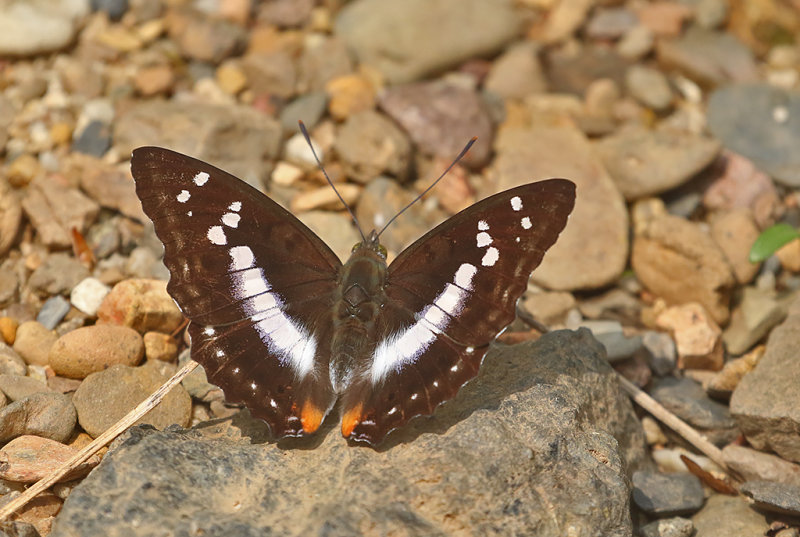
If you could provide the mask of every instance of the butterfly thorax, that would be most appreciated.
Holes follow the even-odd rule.
[[[355,246],[350,258],[341,268],[339,272],[338,284],[333,307],[333,335],[331,345],[330,376],[335,392],[340,393],[347,387],[355,376],[367,373],[358,368],[364,368],[367,362],[364,358],[366,353],[371,353],[377,345],[374,336],[376,330],[375,323],[386,300],[384,288],[386,282],[387,268],[385,252],[373,230],[366,241]]]

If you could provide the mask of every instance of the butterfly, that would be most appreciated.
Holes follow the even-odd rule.
[[[529,277],[564,228],[575,201],[575,185],[566,179],[551,179],[520,186],[486,198],[446,220],[405,249],[387,266],[386,251],[374,230],[353,248],[350,259],[344,264],[320,238],[283,207],[236,177],[197,159],[158,147],[142,147],[133,151],[131,167],[139,199],[165,249],[164,262],[171,275],[167,289],[190,322],[191,357],[204,366],[209,380],[221,388],[229,402],[243,403],[254,416],[266,422],[275,438],[303,436],[316,432],[338,399],[341,413],[341,432],[345,438],[374,445],[415,416],[432,414],[440,404],[454,397],[463,384],[475,377],[492,340],[514,319],[516,302],[526,289]]]

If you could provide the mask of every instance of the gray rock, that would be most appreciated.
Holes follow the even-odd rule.
[[[379,96],[379,104],[386,113],[402,126],[422,153],[453,159],[472,137],[478,138],[470,150],[460,162],[467,166],[476,168],[485,165],[490,155],[493,128],[490,116],[486,105],[477,91],[460,87],[446,82],[437,81],[405,85],[387,89]]]
[[[607,358],[610,363],[614,363],[628,358],[642,348],[642,340],[641,336],[637,336],[627,337],[623,332],[622,325],[617,321],[596,320],[580,322],[580,326],[589,329],[597,340],[604,346],[607,354]]]
[[[330,422],[313,438],[262,445],[265,429],[239,415],[229,422],[201,425],[195,431],[133,429],[114,445],[104,461],[68,496],[51,537],[129,535],[133,526],[140,535],[177,532],[191,519],[193,529],[208,536],[319,535],[385,535],[400,531],[404,535],[557,535],[567,526],[580,535],[631,536],[628,471],[644,464],[643,433],[600,348],[587,331],[547,333],[541,340],[512,347],[496,346],[487,358],[480,376],[431,418],[416,420],[396,433],[378,450],[348,446]],[[256,445],[234,436],[249,435]]]
[[[297,72],[292,58],[288,52],[281,50],[268,52],[249,54],[244,57],[241,63],[242,68],[247,77],[250,89],[257,95],[272,95],[284,99],[289,99],[295,94],[297,83]]]
[[[69,397],[60,393],[35,393],[0,409],[0,445],[22,435],[32,435],[44,437],[63,443],[69,439],[74,429],[77,418],[76,410]]]
[[[703,509],[692,517],[697,537],[763,536],[770,527],[764,517],[750,507],[743,498],[716,494],[709,497]]]
[[[723,458],[727,466],[747,480],[762,480],[788,484],[800,487],[800,465],[789,462],[775,455],[758,451],[747,447],[731,444],[723,448],[722,452]]]
[[[16,272],[7,267],[2,267],[0,270],[0,305],[4,306],[15,301],[17,298],[19,287],[19,279]]]
[[[678,379],[671,377],[665,377],[654,382],[650,395],[669,410],[685,421],[702,431],[708,438],[712,442],[719,446],[724,445],[736,438],[739,433],[735,422],[726,406],[710,399],[700,384],[689,378]]]
[[[704,86],[714,86],[728,82],[743,82],[754,81],[760,78],[752,50],[732,34],[706,30],[699,27],[690,27],[680,38],[672,40],[659,40],[656,51],[659,62],[663,68],[676,68]]]
[[[0,374],[0,390],[7,396],[10,401],[17,401],[35,393],[51,392],[52,390],[44,383],[36,379],[25,376],[4,374]]]
[[[386,2],[382,0],[357,0],[347,4],[341,9],[335,22],[335,33],[343,39],[362,63],[375,67],[392,83],[410,82],[431,73],[440,71],[473,57],[485,56],[497,51],[515,38],[521,29],[521,19],[510,0],[407,0],[403,2]]]
[[[340,37],[317,34],[313,38],[305,41],[302,53],[298,61],[298,92],[302,93],[313,92],[325,93],[326,84],[332,79],[353,73],[354,69],[353,60],[344,42]],[[297,100],[305,98],[301,95]]]
[[[727,148],[752,160],[758,168],[773,176],[775,180],[787,186],[800,187],[800,154],[796,151],[800,141],[800,92],[787,90],[764,84],[741,84],[724,87],[711,95],[708,106],[708,122],[710,130]]]
[[[37,316],[36,320],[48,329],[53,330],[63,319],[70,310],[70,302],[60,295],[56,295],[45,301]]]
[[[52,253],[44,261],[31,275],[27,284],[35,291],[40,294],[49,296],[68,292],[83,279],[89,276],[89,270],[71,255],[63,253]]]
[[[635,27],[638,21],[637,15],[632,10],[622,7],[618,8],[600,8],[596,10],[591,18],[586,25],[586,30],[587,36],[593,39],[617,39],[630,30]]]
[[[14,0],[0,4],[0,56],[24,56],[56,51],[68,45],[73,39],[79,27],[80,18],[89,12],[89,0]]]
[[[24,522],[11,520],[13,521],[7,521],[0,525],[0,537],[41,537],[41,534],[39,533],[34,525]],[[9,501],[14,498],[9,496]]]
[[[607,286],[616,281],[625,269],[628,258],[628,217],[624,200],[600,161],[594,154],[585,136],[574,127],[558,127],[548,124],[522,128],[506,128],[499,132],[495,142],[496,156],[487,174],[488,180],[479,184],[479,193],[481,197],[533,181],[554,177],[566,177],[576,183],[579,194],[568,224],[533,276],[533,282],[552,290],[596,289]],[[581,259],[580,267],[574,260]]]
[[[797,358],[797,343],[800,338],[800,301],[795,301],[789,311],[789,315],[784,322],[772,331],[767,341],[766,350],[757,367],[742,379],[731,396],[730,409],[739,426],[754,448],[764,451],[774,451],[783,458],[800,463],[800,444],[797,432],[800,428],[800,392],[797,388],[797,380],[800,376],[800,362]]]
[[[662,519],[646,524],[639,529],[639,533],[641,537],[691,537],[694,532],[694,526],[690,520],[679,517],[674,517],[670,518]]]
[[[757,480],[758,481],[746,481],[740,488],[741,492],[755,501],[756,507],[762,510],[770,512],[794,516],[796,517],[800,516],[800,486],[774,482]]]
[[[27,372],[27,365],[21,356],[15,352],[13,348],[2,342],[0,342],[0,374],[4,374],[25,376]]]
[[[326,111],[328,98],[324,92],[318,91],[299,96],[287,105],[281,110],[280,117],[281,124],[285,132],[290,133],[295,133],[299,132],[298,120],[302,120],[308,129],[313,129],[322,117]]]
[[[108,14],[108,15],[111,20],[118,21],[125,13],[129,9],[128,0],[91,0],[92,9],[96,11],[102,11]]]
[[[694,513],[702,507],[704,499],[703,487],[699,479],[691,474],[667,474],[645,471],[640,471],[633,474],[633,487],[632,500],[640,509],[651,515],[670,516]]]
[[[94,120],[89,123],[77,136],[72,145],[72,150],[81,153],[93,156],[99,158],[103,156],[111,146],[111,129],[109,125],[98,120]]]
[[[785,318],[793,295],[783,298],[776,297],[774,292],[763,290],[757,287],[748,286],[743,289],[741,302],[732,312],[730,323],[723,333],[723,340],[729,353],[736,355],[744,354],[757,343]]]
[[[650,367],[657,376],[665,376],[671,373],[674,369],[677,362],[677,352],[675,343],[670,335],[666,333],[647,330],[642,337],[643,344],[648,352],[648,362]]]
[[[350,116],[341,126],[334,142],[334,148],[339,156],[348,177],[360,183],[366,183],[383,173],[396,177],[401,182],[408,178],[411,167],[412,149],[407,135],[393,122],[383,115],[373,110],[368,110]]]
[[[595,144],[594,147],[617,186],[628,201],[644,197],[657,195],[683,184],[710,164],[719,153],[720,144],[715,140],[685,132],[665,130],[655,131],[642,127],[633,127],[604,138]]]
[[[274,159],[278,156],[282,133],[280,123],[264,114],[255,114],[250,107],[223,106],[197,103],[151,101],[133,106],[114,123],[114,142],[122,155],[137,147],[147,145],[167,147],[203,160],[223,169],[259,188],[268,174],[267,160]]]

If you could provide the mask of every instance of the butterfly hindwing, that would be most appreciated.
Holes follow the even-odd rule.
[[[243,402],[253,414],[267,421],[276,436],[296,436],[316,429],[334,401],[328,373],[329,335],[326,321],[341,262],[323,242],[285,209],[239,179],[204,162],[165,149],[145,147],[133,152],[132,167],[137,193],[165,248],[164,262],[171,274],[168,290],[191,322],[192,357],[204,366],[210,381],[222,387],[229,402]]]
[[[527,287],[528,278],[565,226],[575,201],[575,185],[566,179],[552,179],[515,188],[488,198],[464,210],[428,233],[399,255],[389,267],[385,290],[387,301],[376,348],[370,357],[370,373],[352,386],[343,401],[343,435],[376,444],[391,430],[402,425],[416,415],[429,414],[441,403],[453,397],[463,384],[476,375],[489,344],[515,318],[515,304]]]

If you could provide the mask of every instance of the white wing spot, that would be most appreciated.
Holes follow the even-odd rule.
[[[235,246],[230,249],[229,252],[231,259],[230,269],[236,271],[252,268],[255,261],[253,252],[249,246]]]
[[[387,415],[393,415],[397,410],[397,406],[393,407],[387,412]]]
[[[193,180],[196,185],[200,187],[201,187],[205,184],[206,184],[210,177],[208,173],[204,172],[199,172],[194,178]]]
[[[192,211],[188,211],[187,214],[188,217],[192,217],[193,216],[193,212]]]
[[[238,374],[240,373],[240,369],[239,367],[235,367],[232,371],[234,374]]]
[[[519,243],[520,241],[520,237],[515,237],[515,242]]]
[[[241,210],[242,204],[240,201],[235,201],[227,208],[232,211],[237,212]]]
[[[439,385],[438,381],[434,380],[432,384],[434,388],[435,387],[438,387]]]
[[[485,247],[491,244],[493,240],[491,236],[486,232],[482,231],[476,235],[477,247]]]
[[[177,201],[180,203],[185,203],[190,199],[191,195],[188,191],[184,189],[176,196]]]
[[[474,347],[470,346],[467,346],[465,350],[468,354],[472,354],[474,351],[475,350]]]
[[[278,405],[274,399],[270,399],[270,403],[269,403],[272,408],[277,408]]]
[[[203,331],[205,335],[210,336],[216,335],[215,334],[215,329],[212,327],[206,327]]]
[[[454,365],[450,368],[450,371],[455,372],[459,371],[458,370],[458,364]]]
[[[207,233],[207,237],[213,244],[222,245],[227,244],[227,239],[223,229],[221,226],[212,226]]]
[[[529,217],[526,216],[521,219],[521,224],[523,228],[527,230],[531,228],[532,227],[532,223]]]
[[[481,231],[488,231],[489,227],[488,223],[484,220],[480,220],[478,223],[478,230]]]
[[[494,266],[499,258],[499,252],[496,247],[491,247],[487,249],[487,250],[481,261],[483,266]]]
[[[243,300],[269,292],[269,287],[261,268],[249,268],[249,269],[234,273],[233,276],[234,293],[237,299]]]
[[[472,290],[472,280],[477,272],[477,267],[469,263],[462,263],[460,266],[455,275],[454,281],[457,286],[467,290]]]
[[[222,222],[227,226],[233,228],[237,228],[239,222],[241,218],[239,214],[231,212],[232,213],[225,213],[222,218]]]
[[[216,352],[216,356],[220,358],[225,356],[225,354],[224,350],[220,349],[219,348]]]
[[[515,196],[510,199],[511,206],[514,211],[519,211],[521,210],[523,206],[521,198],[519,196]]]
[[[410,397],[411,400],[416,400],[418,397],[418,393],[413,393]]]

